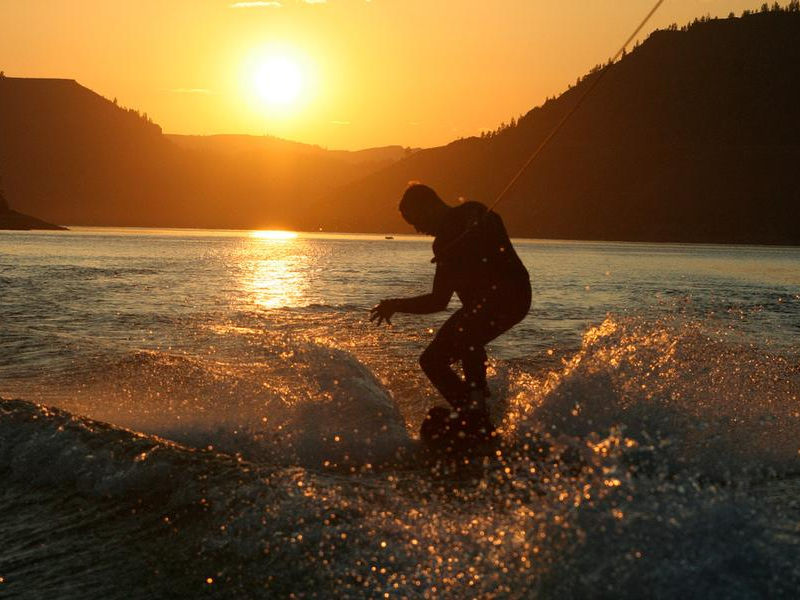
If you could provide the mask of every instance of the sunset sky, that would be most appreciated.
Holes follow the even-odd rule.
[[[491,129],[558,94],[596,64],[611,56],[654,4],[656,0],[496,0],[290,0],[251,2],[212,0],[0,0],[0,69],[10,76],[71,78],[124,106],[144,111],[168,133],[201,134],[230,133],[267,134],[333,148],[352,149],[383,145],[434,146]],[[667,0],[642,34],[675,22],[682,24],[704,15],[721,16],[759,7],[762,2],[739,0]]]

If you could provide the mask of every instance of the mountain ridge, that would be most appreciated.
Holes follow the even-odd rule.
[[[2,187],[0,187],[0,230],[66,230],[66,228],[61,226],[51,224],[31,216],[19,212],[12,209],[9,205],[5,197]]]
[[[793,174],[800,163],[800,102],[800,9],[794,1],[790,8],[724,19],[700,19],[688,27],[659,30],[613,65],[598,66],[558,97],[534,108],[511,125],[491,133],[424,150],[403,149],[396,146],[350,153],[261,136],[167,136],[145,115],[121,107],[70,80],[25,80],[0,77],[0,172],[19,207],[51,221],[73,224],[232,228],[269,228],[388,233],[411,231],[398,215],[396,202],[410,180],[426,182],[451,203],[461,197],[491,204],[533,151],[604,68],[605,77],[498,207],[512,235],[526,237],[673,242],[800,244],[800,180]]]
[[[528,237],[642,241],[800,244],[800,231],[796,217],[800,203],[800,186],[793,174],[800,157],[800,109],[796,100],[800,84],[800,12],[795,10],[700,21],[683,29],[660,30],[612,66],[599,84],[498,207],[513,235]],[[335,229],[358,231],[369,225],[379,231],[410,231],[397,214],[396,203],[408,181],[417,180],[433,186],[448,201],[463,197],[491,204],[529,156],[600,72],[596,69],[561,95],[528,112],[515,125],[481,138],[473,137],[419,152],[338,191],[317,205],[320,222],[332,222]]]
[[[19,208],[53,222],[84,225],[250,228],[294,227],[310,200],[387,165],[411,151],[398,146],[364,150],[359,152],[331,151],[298,142],[253,136],[167,136],[145,114],[124,108],[69,79],[45,79],[2,77],[0,81],[0,174]],[[251,150],[223,151],[224,142],[234,139]]]

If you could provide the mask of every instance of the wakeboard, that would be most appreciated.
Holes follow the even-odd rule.
[[[441,406],[436,406],[429,410],[420,428],[420,439],[426,448],[436,453],[457,455],[468,454],[492,454],[499,443],[494,427],[489,419],[488,415],[482,412],[469,410],[455,411],[449,408]]]

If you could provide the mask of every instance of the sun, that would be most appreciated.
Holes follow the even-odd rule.
[[[305,80],[303,72],[298,62],[287,55],[273,55],[265,58],[255,66],[252,78],[254,89],[259,99],[273,106],[288,106],[293,104],[299,99],[304,88]]]

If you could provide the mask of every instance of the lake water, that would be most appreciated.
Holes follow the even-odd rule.
[[[417,366],[417,357],[450,312],[434,315],[395,315],[392,327],[376,327],[368,321],[369,308],[383,298],[425,293],[432,283],[430,238],[302,234],[290,240],[239,232],[78,228],[69,232],[0,232],[0,397],[0,512],[0,587],[19,597],[145,598],[162,597],[532,597],[638,596],[643,588],[653,596],[790,597],[800,588],[800,485],[800,248],[706,246],[516,240],[515,247],[531,273],[534,300],[528,318],[489,346],[493,414],[503,438],[500,454],[464,465],[438,464],[417,455],[416,432],[425,413],[439,399]]]

